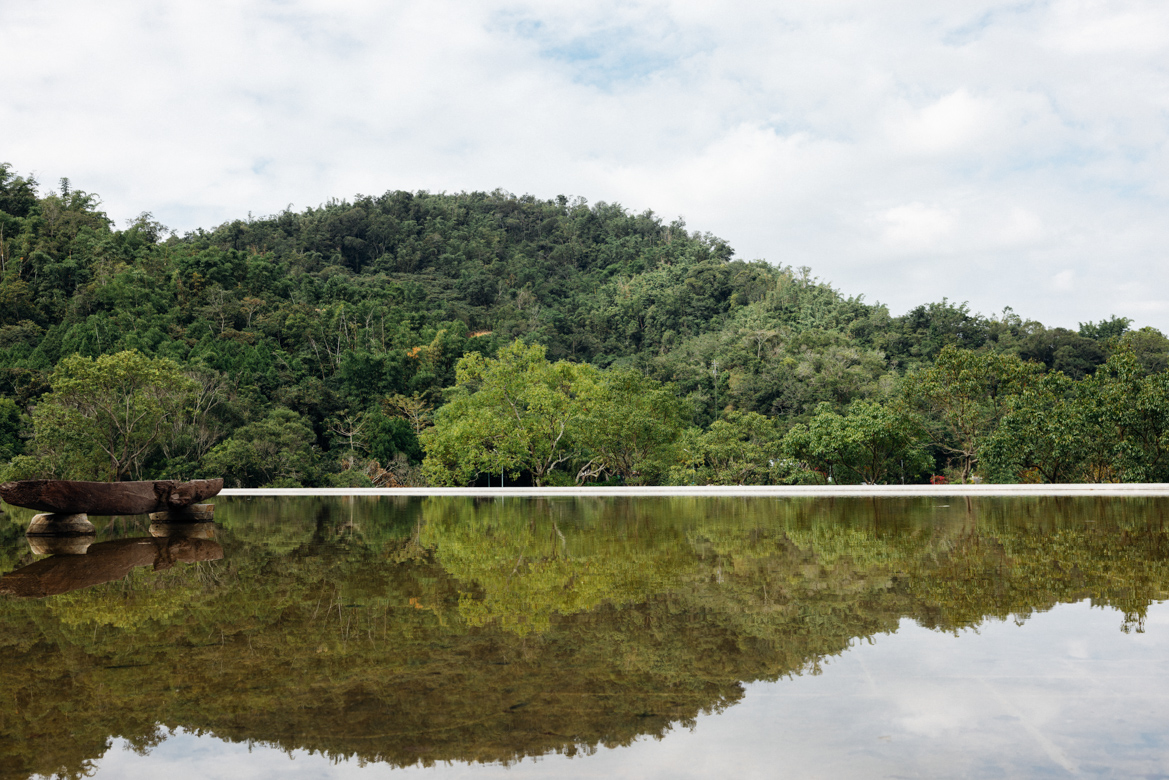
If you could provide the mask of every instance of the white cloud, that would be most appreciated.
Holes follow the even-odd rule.
[[[1052,279],[1052,285],[1056,291],[1067,292],[1072,291],[1075,287],[1075,283],[1076,271],[1069,269],[1057,272]]]
[[[955,225],[956,214],[951,210],[919,203],[912,203],[887,209],[882,215],[884,241],[895,248],[918,251],[926,249],[938,249],[938,241],[950,235]]]
[[[986,101],[974,99],[965,89],[960,89],[918,110],[907,110],[905,115],[890,128],[893,142],[900,149],[909,154],[917,153],[932,154],[965,150],[986,132],[992,108]]]
[[[1073,54],[1118,53],[1128,55],[1162,55],[1169,47],[1169,16],[1162,2],[1102,2],[1098,0],[1066,0],[1053,6],[1053,24],[1043,39],[1045,43]]]
[[[1147,291],[1169,289],[1162,247],[1169,245],[1169,73],[1161,66],[1169,39],[1169,8],[1154,0],[1068,1],[1040,4],[971,0],[942,6],[920,0],[710,4],[681,0],[611,0],[591,5],[533,2],[251,0],[196,3],[49,0],[0,6],[6,95],[0,106],[0,158],[52,185],[60,175],[100,195],[119,222],[148,209],[179,230],[385,189],[504,189],[548,198],[563,193],[654,211],[724,237],[745,257],[806,265],[847,292],[889,302],[894,312],[946,296],[988,313],[1009,304],[1023,315],[1066,326],[1117,312],[1169,331],[1169,306]],[[952,273],[923,275],[921,266],[943,256]],[[1050,280],[1065,270],[1075,271],[1075,288],[1061,291]],[[1132,277],[1145,280],[1139,300],[1122,287]]]
[[[1004,223],[998,232],[1000,240],[1007,246],[1032,244],[1043,239],[1045,235],[1045,231],[1043,221],[1039,216],[1025,208],[1015,207],[1005,218]]]

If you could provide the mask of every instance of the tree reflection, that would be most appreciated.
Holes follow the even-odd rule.
[[[940,507],[935,500],[628,499],[624,500],[320,499],[223,500],[216,511],[226,559],[155,571],[143,566],[116,581],[48,599],[0,599],[0,685],[9,695],[0,701],[0,772],[81,775],[116,735],[147,751],[172,728],[401,766],[447,760],[506,762],[555,751],[573,754],[659,735],[738,702],[745,682],[810,673],[858,640],[893,631],[905,616],[936,630],[955,631],[989,619],[1018,620],[1059,603],[1086,599],[1121,610],[1126,630],[1139,630],[1148,604],[1167,597],[1165,502],[1151,499],[977,499]],[[9,570],[33,562],[22,536],[4,527],[0,564]],[[122,521],[125,535],[143,535],[130,521]]]

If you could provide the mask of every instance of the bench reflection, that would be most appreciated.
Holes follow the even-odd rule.
[[[223,559],[223,547],[213,539],[214,525],[209,523],[178,525],[153,524],[150,529],[152,536],[91,543],[93,537],[28,537],[33,553],[52,553],[52,557],[38,561],[0,577],[0,594],[19,597],[36,598],[57,595],[123,578],[137,567],[151,566],[156,571],[170,568],[176,563],[190,563]]]

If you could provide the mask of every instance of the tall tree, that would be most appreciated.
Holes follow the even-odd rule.
[[[589,459],[578,474],[578,481],[591,476],[611,475],[619,477],[629,484],[656,484],[665,474],[675,459],[675,445],[689,421],[690,409],[671,387],[647,378],[633,370],[611,369],[602,373],[596,386],[594,397],[588,402],[580,439]]]
[[[1099,440],[1112,446],[1112,471],[1115,479],[1127,482],[1153,482],[1169,480],[1169,370],[1147,375],[1134,351],[1123,347],[1112,355],[1104,366],[1085,382],[1089,421],[1100,431]]]
[[[905,379],[903,398],[911,410],[921,413],[926,423],[925,429],[933,444],[949,456],[962,482],[969,481],[978,460],[978,451],[984,437],[991,433],[1007,410],[1006,400],[1013,394],[1020,392],[1039,370],[1038,365],[1025,363],[1013,355],[990,352],[978,352],[947,346],[941,350],[934,365],[909,374]]]
[[[779,456],[779,439],[774,420],[754,412],[729,410],[706,431],[693,428],[687,430],[679,442],[679,464],[670,472],[670,480],[675,484],[736,485],[769,484]]]
[[[172,422],[179,414],[196,386],[173,360],[149,358],[135,349],[92,359],[74,355],[59,362],[50,380],[51,392],[42,399],[33,412],[33,445],[35,454],[48,460],[59,476],[121,480],[140,476],[143,465],[159,445],[163,437],[173,432]]]
[[[917,417],[876,402],[857,400],[850,404],[844,415],[835,412],[829,403],[822,404],[808,424],[797,424],[784,436],[784,449],[792,458],[807,464],[809,468],[823,475],[833,475],[837,482],[858,482],[871,485],[895,481],[915,481],[930,465],[930,459],[922,444],[921,422]]]
[[[1094,445],[1107,444],[1108,432],[1090,423],[1084,390],[1090,386],[1083,382],[1077,383],[1060,372],[1052,372],[1042,376],[1008,402],[1008,410],[996,430],[984,438],[978,452],[983,471],[991,481],[1011,483],[1023,480],[1024,472],[1032,470],[1049,484],[1084,480],[1094,481],[1088,467]]]
[[[240,487],[299,487],[315,478],[317,454],[312,443],[315,437],[311,428],[300,415],[288,409],[277,408],[270,411],[265,418],[241,427],[231,437],[214,448],[206,459],[207,471],[223,476],[228,484]]]
[[[596,368],[562,361],[552,363],[547,360],[544,347],[517,341],[499,351],[497,358],[486,358],[475,352],[461,359],[457,365],[456,384],[449,402],[437,412],[434,427],[424,430],[419,438],[428,453],[423,468],[428,478],[438,484],[465,484],[481,473],[498,474],[507,471],[515,478],[527,471],[537,485],[543,485],[554,469],[572,456],[579,425],[596,382]]]

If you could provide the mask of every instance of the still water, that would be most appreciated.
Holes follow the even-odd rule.
[[[4,777],[408,778],[657,777],[1169,777],[1169,546],[1164,499],[979,498],[971,499],[721,499],[219,498],[213,539],[151,538],[145,517],[109,520],[85,555],[37,555],[23,536],[28,514],[0,515],[0,716],[0,774]]]

